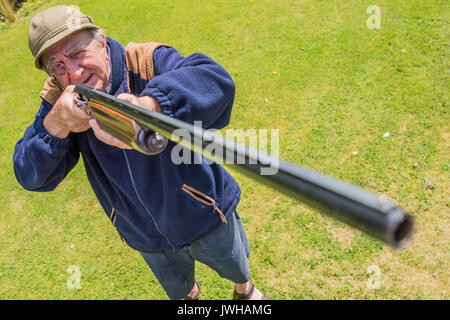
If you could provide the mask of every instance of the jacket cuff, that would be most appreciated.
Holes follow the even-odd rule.
[[[160,106],[163,113],[164,114],[174,118],[174,114],[172,104],[168,95],[162,92],[157,88],[152,87],[148,87],[139,95],[142,96],[151,96],[157,100]]]
[[[68,137],[64,138],[59,138],[52,135],[47,131],[43,124],[43,119],[37,116],[33,124],[36,135],[37,135],[46,143],[53,147],[61,148],[65,148],[68,144],[69,143],[69,139]]]

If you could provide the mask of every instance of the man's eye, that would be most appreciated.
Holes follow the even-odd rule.
[[[59,75],[64,73],[65,72],[65,68],[63,64],[61,63],[56,63],[52,65],[50,71],[54,74]]]

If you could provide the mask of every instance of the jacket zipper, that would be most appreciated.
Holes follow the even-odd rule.
[[[213,206],[214,210],[218,212],[223,223],[227,223],[226,217],[218,207],[216,201],[207,195],[194,188],[189,186],[185,184],[184,183],[181,190],[185,192],[195,199],[209,206]]]
[[[160,230],[154,218],[151,214],[147,207],[143,202],[137,191],[137,190],[132,173],[128,158],[124,149],[123,152],[127,165],[129,175],[136,195],[140,203],[149,217],[150,217],[155,227],[158,232],[167,242],[172,249],[175,250],[175,248],[168,239]]]

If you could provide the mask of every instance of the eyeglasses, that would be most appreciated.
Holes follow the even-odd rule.
[[[52,75],[57,76],[61,76],[66,74],[67,72],[67,68],[64,62],[62,61],[58,61],[51,64],[52,65],[47,65],[46,68],[49,72]],[[86,48],[82,48],[84,49],[77,49],[66,58],[73,61],[78,61],[84,58],[87,52]]]

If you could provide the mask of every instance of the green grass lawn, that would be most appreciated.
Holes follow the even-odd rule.
[[[92,17],[109,36],[122,43],[156,41],[172,45],[184,55],[199,51],[215,59],[229,71],[236,83],[237,93],[229,129],[279,129],[281,158],[385,195],[395,200],[415,217],[416,229],[410,245],[404,250],[394,250],[365,235],[232,171],[243,192],[238,208],[248,235],[252,252],[250,258],[253,281],[273,299],[449,299],[450,242],[449,187],[449,32],[450,10],[448,1],[422,1],[418,0],[376,1],[381,10],[381,29],[368,29],[366,22],[370,15],[365,11],[374,1],[218,1],[71,1]],[[26,3],[15,23],[0,26],[0,182],[0,299],[168,299],[140,255],[122,243],[97,202],[90,188],[81,161],[53,193],[35,193],[24,191],[15,179],[12,166],[14,145],[34,118],[40,102],[39,94],[46,76],[35,69],[27,40],[28,24],[34,13],[63,1],[38,1]],[[203,265],[197,264],[197,278],[202,284],[202,299],[230,299],[234,286]],[[81,270],[81,289],[67,289],[68,269],[73,264]],[[372,265],[379,266],[381,286],[376,289],[367,285],[375,276],[366,270]]]

